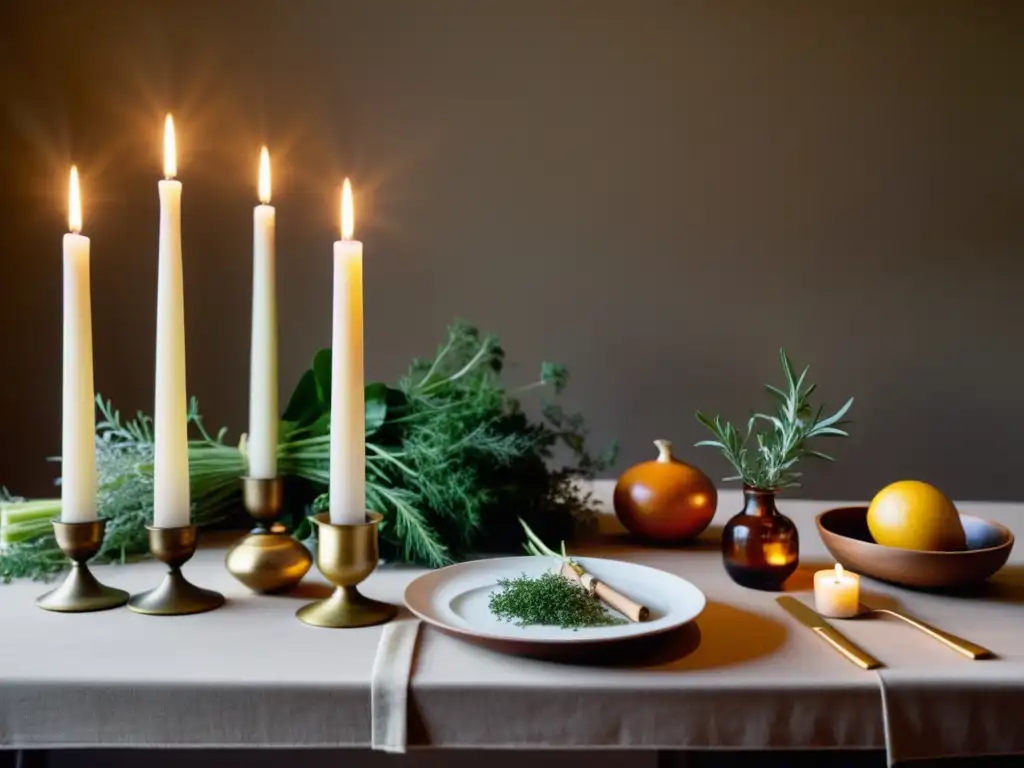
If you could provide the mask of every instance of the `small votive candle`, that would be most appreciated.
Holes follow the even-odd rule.
[[[836,564],[834,569],[818,571],[814,576],[814,594],[816,610],[820,615],[836,618],[850,618],[860,613],[859,598],[859,575],[845,572],[841,564]]]

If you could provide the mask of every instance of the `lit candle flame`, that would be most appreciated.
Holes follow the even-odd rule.
[[[843,578],[844,572],[843,566],[837,563],[835,566],[835,580],[838,584]]]
[[[81,198],[79,184],[79,177],[77,167],[73,165],[70,170],[68,215],[69,229],[72,233],[80,233],[82,226],[82,213]]]
[[[271,199],[271,178],[269,152],[266,146],[262,146],[260,154],[258,191],[260,202],[264,204],[269,204]]]
[[[165,119],[164,146],[164,174],[166,179],[173,179],[177,173],[176,150],[176,144],[174,126],[172,116],[168,113]]]
[[[354,230],[354,216],[352,192],[351,185],[349,179],[345,178],[343,185],[341,201],[341,234],[343,240],[351,240]]]

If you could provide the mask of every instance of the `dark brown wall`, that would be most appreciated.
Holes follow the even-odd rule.
[[[345,2],[339,0],[7,2],[0,9],[0,339],[0,481],[21,492],[45,493],[55,468],[43,459],[59,451],[60,255],[67,163],[80,163],[93,256],[97,388],[128,410],[151,407],[160,129],[163,110],[175,110],[182,150],[189,385],[212,423],[245,428],[251,223],[258,144],[272,146],[279,222],[282,387],[286,396],[314,349],[329,342],[331,243],[335,237],[337,186],[348,173],[359,191],[359,234],[366,243],[367,369],[371,378],[394,378],[413,354],[429,353],[449,320],[459,314],[503,335],[517,377],[526,381],[544,356],[566,362],[574,375],[569,400],[588,414],[597,439],[621,438],[624,464],[652,455],[649,440],[665,435],[686,446],[701,437],[691,415],[697,405],[742,419],[765,381],[779,379],[775,350],[783,344],[812,370],[830,404],[856,394],[854,438],[837,448],[842,461],[813,475],[805,491],[819,496],[864,497],[887,481],[910,475],[931,480],[961,498],[1019,498],[1022,346],[1019,296],[1024,267],[1024,4],[1009,2],[859,2],[468,0]],[[717,476],[724,468],[712,454],[683,449]]]

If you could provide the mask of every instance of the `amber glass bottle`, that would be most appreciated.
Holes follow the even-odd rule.
[[[725,567],[731,578],[740,585],[761,590],[780,590],[784,581],[797,569],[799,558],[799,545],[797,529],[793,522],[776,510],[774,490],[744,487],[744,509],[728,521],[722,533],[722,550]]]

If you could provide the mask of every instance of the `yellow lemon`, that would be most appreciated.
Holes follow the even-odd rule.
[[[867,513],[868,528],[875,541],[881,545],[915,550],[938,551],[957,551],[966,549],[965,533],[955,505],[935,487],[921,481],[905,480],[893,483],[881,490],[872,500]]]

